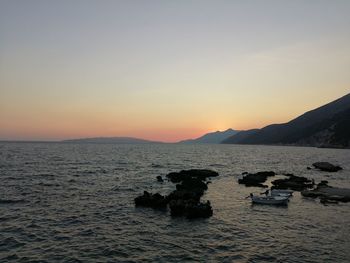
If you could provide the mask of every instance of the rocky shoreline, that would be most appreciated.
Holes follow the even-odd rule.
[[[350,202],[350,189],[344,188],[333,187],[328,185],[328,181],[322,181],[316,185],[313,179],[311,180],[305,177],[299,176],[292,174],[283,174],[288,178],[278,179],[271,181],[272,186],[271,189],[287,189],[301,192],[301,195],[304,197],[319,198],[321,203],[325,204],[330,203],[346,202]],[[252,186],[257,187],[267,188],[268,186],[263,184],[268,178],[276,175],[276,173],[272,171],[262,171],[264,172],[250,173],[246,172],[242,173],[242,178],[238,179],[238,184],[243,184],[248,187]],[[321,171],[330,172],[334,173],[344,169],[338,165],[334,165],[328,162],[318,162],[311,164],[315,169]],[[307,167],[308,170],[312,169],[311,167]]]
[[[193,169],[189,170],[183,170],[179,172],[171,172],[165,176],[171,182],[175,184],[176,189],[167,195],[162,195],[158,193],[151,193],[144,191],[143,195],[138,196],[134,200],[136,206],[149,207],[155,209],[167,210],[169,207],[171,216],[182,216],[188,218],[207,218],[213,216],[213,210],[210,201],[202,202],[201,199],[207,189],[210,182],[208,178],[220,176],[217,172],[205,169]],[[320,198],[321,203],[325,204],[327,203],[350,202],[350,189],[340,188],[329,186],[327,181],[322,181],[316,185],[314,181],[302,176],[297,176],[293,174],[283,174],[286,178],[271,180],[272,185],[271,189],[287,189],[301,192],[302,197]],[[276,175],[274,171],[262,171],[255,173],[250,173],[246,172],[242,173],[242,178],[237,179],[239,184],[243,184],[247,187],[258,187],[265,188],[269,187],[265,183],[267,179]],[[342,170],[340,166],[333,165],[327,162],[318,162],[313,164],[314,168],[321,171],[334,172]],[[160,176],[156,176],[157,182],[164,182],[164,179]],[[308,166],[307,169],[313,169]]]

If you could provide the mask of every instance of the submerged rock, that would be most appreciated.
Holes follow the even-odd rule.
[[[289,189],[297,191],[301,191],[308,188],[312,188],[314,186],[314,182],[313,181],[306,178],[307,177],[296,176],[292,174],[290,174],[286,175],[290,178],[283,179],[279,179],[272,181],[273,187],[272,185],[272,189]]]
[[[312,164],[315,168],[320,170],[323,171],[332,172],[336,172],[343,169],[342,168],[342,167],[334,165],[328,162],[317,162]]]
[[[238,182],[240,184],[244,184],[247,186],[265,187],[264,188],[268,187],[268,186],[261,184],[264,183],[267,179],[267,178],[271,176],[275,176],[275,172],[271,171],[265,171],[261,172],[258,172],[254,174],[246,173],[246,172],[242,174],[243,176],[243,178],[239,179]]]
[[[144,191],[143,195],[136,197],[134,200],[136,206],[150,207],[155,208],[164,208],[167,206],[168,200],[163,196],[158,193],[154,194]]]
[[[157,176],[156,178],[158,182],[164,182],[163,178],[161,176]]]

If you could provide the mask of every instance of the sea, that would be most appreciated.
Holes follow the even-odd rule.
[[[350,187],[350,150],[300,147],[236,145],[123,144],[26,143],[2,142],[0,146],[0,262],[311,262],[350,262],[350,203],[322,205],[318,199],[304,198],[296,191],[286,207],[254,205],[246,198],[249,194],[263,192],[263,188],[247,187],[238,184],[237,180],[243,172],[274,171],[281,177],[287,173],[314,179],[316,183],[326,179],[331,186]],[[176,188],[170,181],[157,182],[156,176],[191,168],[210,169],[218,172],[219,176],[212,179],[202,200],[210,200],[213,210],[213,216],[206,219],[188,219],[180,217],[172,218],[168,210],[135,207],[134,198],[142,194],[144,190],[154,193],[168,194]],[[336,173],[330,173],[306,168],[316,161],[328,161],[342,166],[343,170]]]

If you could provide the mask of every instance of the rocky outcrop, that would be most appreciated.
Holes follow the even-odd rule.
[[[273,187],[272,185],[271,189],[289,189],[297,191],[301,191],[308,188],[312,188],[314,186],[314,182],[304,177],[298,176],[296,176],[292,174],[287,174],[288,178],[284,179],[279,179],[272,181]]]
[[[163,196],[158,193],[152,194],[145,191],[143,195],[135,198],[135,205],[140,206],[156,208],[165,208],[169,205],[171,216],[184,216],[187,218],[206,218],[212,216],[213,212],[210,202],[208,201],[204,203],[200,201],[201,197],[208,188],[206,178],[218,176],[218,173],[214,171],[202,169],[193,169],[191,170],[184,170],[177,172],[169,173],[167,176],[171,182],[176,183],[176,189],[167,196]],[[163,180],[161,176],[157,176],[157,181]]]
[[[265,187],[264,188],[269,187],[267,186],[262,184],[267,180],[267,178],[271,176],[275,176],[275,172],[271,171],[264,171],[262,172],[258,172],[254,174],[246,173],[246,172],[242,174],[243,176],[242,178],[238,180],[239,185],[240,184],[244,184],[246,186]]]
[[[188,178],[184,180],[181,183],[176,185],[176,189],[179,190],[184,190],[188,191],[201,193],[201,196],[204,192],[204,191],[208,189],[207,184],[201,180],[200,179],[192,178]]]
[[[156,178],[158,182],[164,182],[164,181],[162,177],[163,176],[157,176]]]
[[[172,216],[184,216],[187,218],[205,218],[209,217],[213,215],[213,211],[210,202],[208,201],[205,203],[200,202],[196,201],[193,199],[185,200],[187,199],[179,199],[175,200],[171,200],[169,204]]]
[[[134,200],[136,206],[150,207],[153,208],[164,208],[166,207],[168,202],[167,198],[159,194],[160,193],[153,194],[146,191],[144,191],[143,195],[135,198]]]
[[[213,215],[213,211],[211,206],[210,201],[208,201],[205,203],[200,202],[193,205],[189,206],[186,212],[185,216],[190,219],[193,218],[207,218],[212,216]]]
[[[315,168],[321,170],[321,171],[332,172],[336,172],[343,169],[342,168],[342,167],[334,165],[328,162],[317,162],[312,164]]]
[[[350,202],[350,189],[345,188],[341,188],[329,186],[327,181],[322,181],[322,182],[318,184],[316,188],[312,190],[305,190],[301,192],[302,196],[307,197],[316,198],[320,198],[321,203],[328,204],[326,203],[346,202]]]
[[[198,179],[203,181],[210,177],[215,177],[219,175],[217,172],[211,170],[203,169],[192,169],[188,170],[183,170],[179,172],[172,172],[168,174],[167,173],[167,178],[169,178],[171,182],[176,183],[178,183],[187,179],[191,177],[192,178]]]

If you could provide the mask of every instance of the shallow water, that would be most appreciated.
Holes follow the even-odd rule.
[[[254,206],[245,197],[251,192],[259,193],[260,188],[248,188],[237,184],[237,177],[244,171],[255,172],[263,170],[273,170],[280,174],[292,173],[314,179],[315,181],[328,180],[330,185],[350,187],[350,150],[325,149],[293,147],[219,145],[124,145],[90,144],[28,143],[0,143],[0,262],[150,262],[209,261],[232,262],[350,262],[350,204],[322,205],[316,200],[303,198],[297,192],[286,207]],[[191,168],[208,168],[218,171],[220,176],[212,179],[209,189],[203,198],[211,201],[214,212],[213,218],[190,220],[179,218],[171,218],[168,211],[158,211],[146,208],[134,208],[133,199],[145,190],[167,194],[175,188],[171,182],[157,183],[155,177],[169,172]],[[329,173],[305,169],[314,162],[325,160],[339,164],[345,169],[337,173]]]

